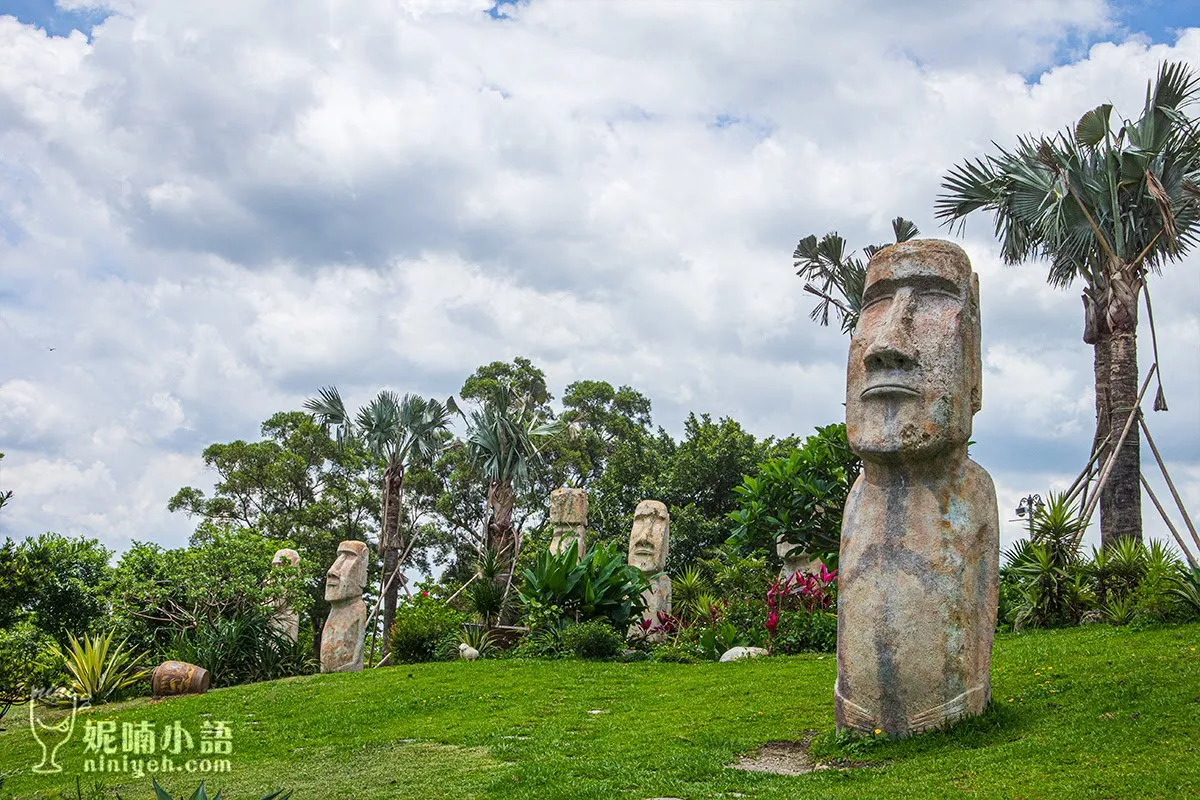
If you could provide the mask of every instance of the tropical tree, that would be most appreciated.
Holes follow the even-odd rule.
[[[400,523],[406,470],[414,463],[430,464],[447,443],[450,414],[457,409],[452,397],[444,403],[411,394],[402,397],[389,390],[383,390],[352,418],[335,386],[321,388],[317,398],[308,399],[303,406],[322,424],[335,429],[337,442],[344,447],[350,439],[361,443],[369,454],[383,462],[381,514],[381,528],[378,547],[383,573],[383,656],[387,655],[390,628],[394,621],[403,555],[406,549]]]
[[[1183,110],[1196,99],[1200,83],[1191,66],[1178,62],[1162,64],[1137,120],[1122,120],[1114,133],[1113,106],[1105,103],[1084,114],[1073,128],[1050,137],[1020,136],[1015,149],[958,164],[945,175],[936,205],[937,217],[952,229],[962,230],[966,216],[977,210],[992,211],[1003,258],[1010,265],[1037,258],[1050,261],[1048,283],[1060,288],[1081,280],[1085,313],[1084,341],[1093,345],[1097,426],[1095,445],[1105,463],[1139,397],[1136,345],[1138,300],[1149,272],[1158,273],[1164,263],[1181,259],[1200,237],[1200,131]],[[1106,547],[1122,537],[1142,538],[1139,474],[1140,446],[1136,425],[1118,452],[1107,484],[1101,492],[1101,541]],[[1166,410],[1160,384],[1154,408]]]
[[[862,248],[866,261],[846,251],[846,240],[834,231],[827,234],[818,240],[816,235],[810,235],[800,240],[793,254],[797,275],[807,280],[803,289],[821,300],[809,316],[823,326],[828,326],[831,309],[838,316],[843,333],[850,333],[857,324],[865,283],[867,263],[873,255],[891,244],[870,245]],[[919,235],[919,231],[913,223],[900,216],[892,221],[895,243],[907,241]]]
[[[540,456],[540,445],[560,430],[562,423],[548,418],[538,407],[538,398],[517,392],[506,382],[500,380],[476,407],[463,415],[468,427],[465,443],[471,465],[487,483],[484,533],[481,551],[495,551],[503,566],[497,570],[495,581],[503,584],[507,595],[520,546],[520,532],[513,524],[513,510],[517,494],[530,479],[532,467]]]

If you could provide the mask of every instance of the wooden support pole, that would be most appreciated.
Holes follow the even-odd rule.
[[[1102,470],[1096,487],[1094,496],[1085,509],[1083,516],[1083,527],[1086,528],[1098,504],[1104,487],[1115,463],[1116,458],[1126,439],[1135,419],[1139,418],[1141,402],[1153,376],[1158,368],[1158,364],[1153,364],[1143,383],[1136,402],[1130,412],[1120,436]]]
[[[1194,569],[1198,566],[1196,559],[1192,555],[1178,531],[1169,518],[1144,476],[1145,475],[1139,475],[1143,487],[1176,541],[1187,560],[1190,566]]]
[[[1180,511],[1192,537],[1198,549],[1200,549],[1200,538],[1197,534],[1197,530],[1186,510],[1173,482],[1167,470],[1164,462],[1143,419],[1141,425],[1142,430],[1170,491]]]

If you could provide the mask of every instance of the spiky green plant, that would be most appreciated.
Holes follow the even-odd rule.
[[[1172,588],[1172,593],[1180,604],[1189,611],[1193,617],[1200,618],[1200,568],[1193,567],[1185,572],[1181,572],[1175,579],[1175,584]]]
[[[69,645],[65,650],[56,644],[51,649],[51,657],[62,661],[70,676],[67,687],[81,698],[85,698],[95,704],[102,703],[113,695],[148,677],[150,672],[142,666],[143,655],[126,648],[125,640],[113,645],[114,632],[96,636],[84,635],[82,642],[69,634]]]
[[[708,584],[698,566],[692,564],[678,576],[672,579],[672,591],[674,611],[684,620],[691,621],[697,617],[697,602],[702,595],[709,590]]]
[[[206,791],[205,783],[202,781],[199,786],[190,796],[189,800],[222,800],[222,794],[219,790],[216,795],[210,798]],[[291,797],[292,791],[285,792],[279,790],[262,796],[259,800],[287,800]],[[173,800],[170,794],[159,785],[156,779],[152,778],[152,784],[156,794],[156,800]],[[118,800],[122,800],[119,793]]]

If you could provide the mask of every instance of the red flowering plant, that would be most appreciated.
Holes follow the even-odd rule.
[[[768,589],[766,597],[768,612],[765,626],[767,630],[769,646],[773,647],[782,617],[798,613],[808,615],[824,612],[828,613],[836,606],[837,570],[829,571],[823,563],[817,573],[799,572],[785,578],[775,580]]]

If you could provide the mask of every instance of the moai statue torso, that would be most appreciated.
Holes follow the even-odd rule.
[[[671,614],[671,581],[665,570],[669,547],[669,513],[664,503],[653,500],[643,500],[637,505],[630,537],[628,563],[636,567],[651,578],[650,588],[642,595],[647,605],[642,617],[654,625],[658,623],[658,613]]]
[[[274,612],[270,620],[271,628],[293,643],[297,642],[299,629],[299,620],[298,615],[283,599],[274,604]],[[298,553],[294,550],[286,548],[277,551],[272,560],[272,571],[283,569],[297,570],[300,559]]]
[[[966,457],[973,415],[982,406],[978,282],[964,251],[949,242],[927,240],[896,244],[878,253],[869,264],[861,315],[850,345],[846,398],[848,439],[865,466],[849,495],[844,513],[839,566],[836,713],[838,729],[882,730],[892,737],[943,726],[958,718],[983,712],[990,698],[990,657],[997,611],[998,565],[998,517],[994,486],[987,472]]]
[[[327,573],[325,598],[332,606],[323,629],[321,645],[321,672],[340,672],[359,671],[363,669],[363,647],[365,635],[366,611],[362,597],[367,575],[367,545],[360,541],[344,541],[339,544],[337,558]]]
[[[552,553],[559,553],[573,542],[581,559],[586,551],[585,536],[586,532],[588,503],[586,490],[578,488],[559,488],[552,491],[550,498],[550,509],[549,518],[552,529],[552,536],[549,548]]]

